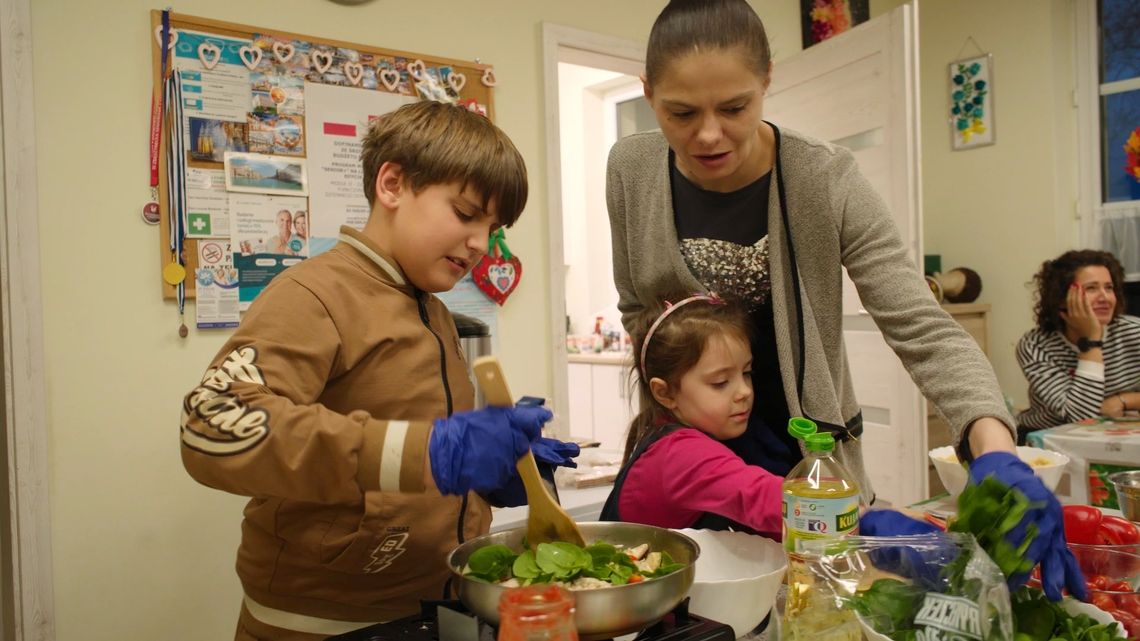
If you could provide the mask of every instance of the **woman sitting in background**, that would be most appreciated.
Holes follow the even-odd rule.
[[[1030,431],[1100,416],[1116,418],[1140,414],[1140,319],[1124,315],[1123,270],[1117,259],[1108,252],[1089,250],[1068,251],[1056,259],[1044,262],[1034,279],[1037,288],[1035,310],[1037,327],[1024,335],[1018,343],[1017,359],[1029,383],[1030,408],[1018,416],[1020,441]]]

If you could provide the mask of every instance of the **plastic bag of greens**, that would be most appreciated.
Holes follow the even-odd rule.
[[[789,554],[789,586],[782,631],[783,641],[888,641],[1011,641],[1013,637],[1009,595],[1003,575],[970,535],[951,533],[901,537],[848,537],[837,540],[805,540],[797,542],[797,551]]]

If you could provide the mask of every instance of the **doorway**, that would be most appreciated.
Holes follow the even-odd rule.
[[[634,42],[547,23],[543,33],[550,226],[548,246],[551,302],[553,405],[558,436],[598,442],[604,449],[621,449],[621,440],[635,409],[630,400],[628,359],[619,351],[600,354],[584,363],[581,354],[570,354],[566,337],[587,336],[609,329],[619,348],[623,345],[617,293],[613,283],[608,215],[605,199],[605,171],[609,149],[618,138],[656,127],[652,113],[642,95],[643,46]]]

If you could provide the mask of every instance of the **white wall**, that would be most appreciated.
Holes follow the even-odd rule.
[[[1032,326],[1032,293],[1025,285],[1043,261],[1077,245],[1080,235],[1074,215],[1077,174],[1075,147],[1076,125],[1071,93],[1074,88],[1072,0],[923,0],[919,2],[925,252],[941,255],[944,270],[963,265],[976,270],[984,282],[980,301],[991,304],[990,358],[1004,392],[1019,406],[1027,405],[1026,383],[1014,356],[1016,340]],[[951,151],[946,117],[948,101],[947,65],[956,58],[970,36],[993,56],[993,87],[996,145],[957,152]]]
[[[609,242],[609,230],[605,210],[604,193],[595,182],[604,181],[604,166],[608,151],[600,147],[602,98],[591,87],[619,77],[620,73],[568,63],[559,63],[559,108],[564,262],[566,266],[565,288],[567,313],[574,333],[589,333],[593,327],[593,314],[601,309],[599,297],[604,293],[613,292],[613,300],[608,303],[616,304],[616,290],[613,284]],[[598,226],[598,207],[605,227]],[[601,287],[597,286],[599,278],[605,279]]]

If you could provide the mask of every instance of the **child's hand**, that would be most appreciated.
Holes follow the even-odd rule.
[[[531,447],[532,442],[539,438],[541,426],[552,418],[551,411],[541,407],[507,408],[491,407],[436,420],[429,442],[429,458],[433,478],[442,494],[462,495],[472,490],[485,493],[501,488],[516,474],[516,463]]]
[[[575,468],[578,464],[572,459],[580,454],[580,446],[574,443],[560,441],[555,439],[540,437],[530,444],[537,463]],[[513,507],[527,504],[527,498],[524,485],[520,476],[516,474],[501,488],[486,495],[486,499],[495,507]]]

